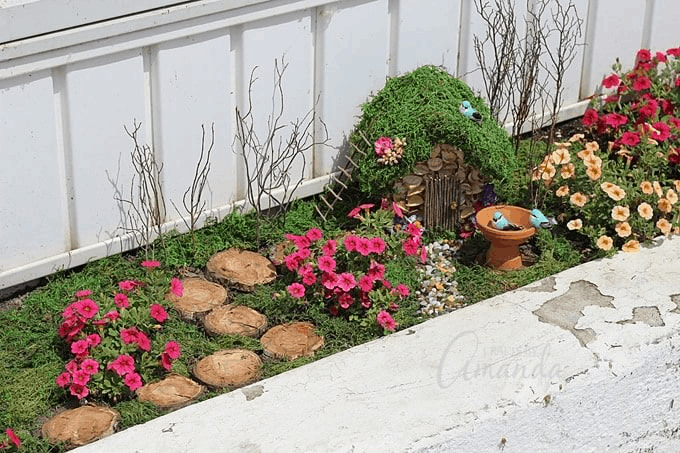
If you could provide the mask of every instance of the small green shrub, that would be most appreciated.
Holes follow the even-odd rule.
[[[416,162],[428,159],[434,144],[443,143],[454,145],[464,152],[466,162],[480,169],[481,173],[496,185],[497,190],[503,198],[505,185],[519,166],[507,132],[491,119],[489,110],[481,98],[476,96],[466,84],[443,70],[432,66],[423,66],[408,74],[389,79],[384,87],[368,102],[362,106],[362,117],[350,137],[350,143],[359,148],[366,156],[356,154],[358,167],[356,171],[362,192],[375,196],[379,196],[391,191],[391,184],[397,179],[411,172]],[[373,143],[382,136],[405,139],[405,153],[397,165],[385,165],[378,162]],[[478,124],[460,113],[459,108],[463,100],[468,100],[484,119]]]

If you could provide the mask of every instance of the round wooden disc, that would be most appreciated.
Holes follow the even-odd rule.
[[[216,308],[206,315],[202,322],[207,333],[214,335],[241,335],[256,338],[262,335],[265,331],[267,327],[267,320],[266,316],[248,307],[240,305],[225,305]]]
[[[166,295],[166,299],[170,301],[178,312],[181,318],[189,321],[201,318],[208,312],[214,308],[224,304],[227,298],[228,294],[227,290],[221,285],[198,278],[189,278],[182,281],[184,288],[183,295],[178,297],[170,291]]]
[[[258,379],[260,374],[262,363],[258,355],[249,350],[243,349],[224,349],[204,358],[197,362],[193,369],[194,376],[207,385],[218,388],[225,388],[223,387],[236,388],[246,385]]]
[[[316,335],[314,325],[306,322],[297,322],[273,327],[264,334],[261,339],[261,343],[264,349],[264,354],[271,358],[293,360],[299,357],[308,356],[312,356],[314,352],[323,346],[324,342],[323,337]]]
[[[43,437],[52,443],[56,443],[63,442],[75,446],[81,446],[99,439],[113,433],[120,418],[118,412],[110,408],[102,406],[92,406],[88,405],[62,412],[53,417],[43,424],[41,431]]]
[[[139,400],[153,403],[161,409],[176,409],[185,406],[200,396],[206,390],[203,386],[188,378],[180,375],[171,375],[160,381],[145,385],[136,391]]]
[[[233,248],[220,252],[211,257],[206,266],[206,270],[210,279],[219,283],[232,286],[243,291],[249,292],[253,290],[256,285],[269,283],[276,279],[276,269],[270,260],[260,254],[249,251]]]

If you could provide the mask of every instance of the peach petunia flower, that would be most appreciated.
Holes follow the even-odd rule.
[[[594,155],[593,151],[587,148],[582,150],[577,153],[577,156],[583,160],[584,160],[590,157],[594,156]]]
[[[677,203],[678,201],[678,197],[677,193],[673,190],[669,188],[666,194],[666,199],[673,205]]]
[[[642,181],[640,185],[641,189],[643,193],[648,195],[653,193],[654,191],[652,183],[648,181]]]
[[[655,181],[652,183],[654,191],[659,198],[660,196],[660,198],[664,196],[663,190],[660,185],[658,181]]]
[[[584,164],[588,167],[601,167],[602,163],[602,159],[595,155],[592,155],[583,160]]]
[[[600,237],[599,237],[596,244],[598,248],[607,251],[611,249],[613,245],[613,239],[608,236],[604,235]]]
[[[630,236],[632,232],[632,230],[629,224],[630,223],[623,221],[625,222],[620,222],[616,225],[615,229],[619,237],[623,237],[622,238]]]
[[[595,181],[599,179],[601,177],[602,173],[601,167],[589,166],[586,171],[587,176],[592,180]]]
[[[673,180],[673,182],[675,186],[675,190],[679,192],[680,192],[680,180]]]
[[[575,171],[575,167],[573,163],[569,163],[567,164],[562,166],[560,172],[561,177],[564,179],[568,179],[574,176]]]
[[[569,221],[567,224],[567,228],[570,230],[578,230],[582,228],[583,224],[581,219],[576,219]]]
[[[653,210],[652,206],[645,202],[644,202],[637,206],[637,208],[638,214],[643,218],[647,220],[651,219],[653,215]]]
[[[568,141],[566,142],[555,142],[554,145],[555,145],[557,150],[565,150],[570,147],[572,143]]]
[[[626,192],[620,187],[616,185],[614,185],[607,193],[610,198],[616,201],[620,201],[621,200],[626,196]]]
[[[579,207],[583,207],[587,202],[588,201],[588,197],[580,192],[575,192],[577,193],[572,194],[570,198],[570,202],[575,205]]]
[[[629,208],[626,206],[621,206],[617,205],[612,209],[612,213],[611,215],[614,220],[620,221],[622,222],[627,220],[630,214]]]
[[[569,151],[565,148],[558,148],[553,152],[551,156],[553,161],[555,165],[560,165],[569,163],[571,158]]]
[[[569,187],[566,185],[562,185],[564,186],[560,186],[556,191],[556,195],[559,197],[563,197],[568,195],[569,193]]]
[[[672,210],[672,205],[669,200],[665,198],[661,198],[658,202],[658,208],[662,211],[666,213],[670,213]]]
[[[568,142],[574,142],[583,140],[585,136],[582,134],[578,133],[573,135],[568,139]]]
[[[556,173],[556,169],[553,164],[549,163],[545,166],[545,167],[540,177],[544,180],[548,180],[552,179],[555,175]]]
[[[599,144],[595,141],[590,141],[592,142],[587,142],[585,145],[585,149],[594,153],[595,152],[596,152],[600,149]]]
[[[672,226],[670,222],[666,219],[665,218],[661,218],[656,222],[656,226],[664,235],[668,235],[671,231]]]
[[[610,182],[606,182],[605,180],[600,186],[602,190],[606,193],[608,193],[615,185]]]
[[[622,251],[629,253],[636,253],[640,251],[640,243],[636,240],[629,240],[629,241],[625,243],[622,247]]]

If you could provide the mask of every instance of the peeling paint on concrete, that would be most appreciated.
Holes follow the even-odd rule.
[[[260,396],[264,393],[264,389],[263,385],[254,385],[249,387],[241,389],[241,392],[245,395],[246,399],[246,401],[250,401]]]
[[[672,310],[670,310],[670,312],[678,314],[680,314],[680,294],[675,294],[670,296],[672,303],[673,301],[676,305],[676,307]]]
[[[638,322],[642,322],[652,327],[666,326],[662,319],[659,309],[655,306],[650,307],[635,307],[633,310],[633,318],[629,320],[618,321],[618,324],[633,324]]]
[[[611,302],[614,298],[610,296],[604,296],[593,283],[583,280],[579,280],[571,283],[568,291],[562,295],[549,300],[543,304],[538,309],[533,311],[540,321],[555,325],[571,332],[579,341],[584,348],[588,343],[596,338],[595,332],[591,328],[579,329],[575,327],[583,313],[583,309],[589,305],[594,305],[609,308],[615,308]]]
[[[525,287],[521,288],[520,291],[533,292],[554,292],[556,289],[556,281],[554,276],[550,276],[539,281],[532,285]]]

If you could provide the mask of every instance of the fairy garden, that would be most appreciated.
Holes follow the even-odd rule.
[[[0,310],[0,383],[0,424],[6,431],[0,449],[59,451],[88,442],[195,402],[226,392],[526,284],[588,260],[604,257],[619,251],[634,253],[657,236],[677,233],[680,226],[678,195],[680,191],[680,47],[658,52],[640,49],[632,69],[615,64],[581,119],[560,125],[554,116],[536,125],[526,111],[514,110],[512,134],[502,126],[506,105],[474,93],[463,81],[432,65],[387,80],[383,88],[362,105],[362,114],[351,134],[343,161],[323,193],[304,200],[283,199],[277,209],[260,203],[268,194],[249,192],[253,212],[229,214],[223,219],[184,235],[167,234],[130,253],[114,256],[50,277],[49,283]],[[495,237],[516,238],[516,245],[496,252]],[[247,134],[237,136],[244,148],[258,141]],[[290,164],[300,154],[280,155],[280,164]],[[506,75],[484,72],[489,83]],[[237,121],[246,127],[251,119],[237,113]],[[200,197],[191,206],[201,206]]]

